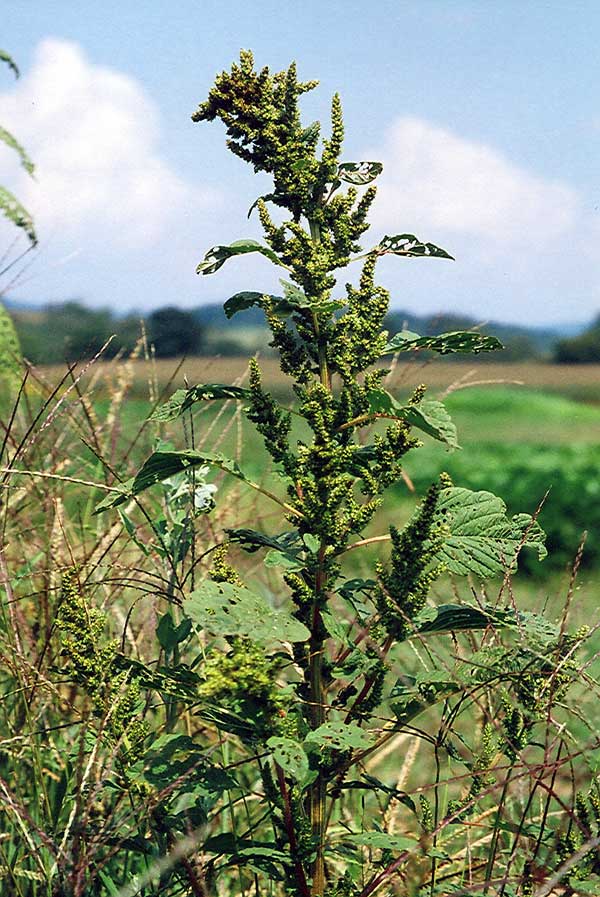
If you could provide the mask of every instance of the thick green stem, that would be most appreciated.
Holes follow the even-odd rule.
[[[310,668],[311,725],[314,730],[325,722],[325,698],[322,675],[323,661],[323,642],[321,634],[321,618],[320,605],[326,580],[325,565],[325,555],[326,545],[322,543],[319,552],[319,560],[315,583],[315,592],[311,625],[310,654]],[[312,870],[311,897],[323,897],[325,889],[324,857],[326,784],[322,771],[318,775],[310,790],[310,815],[312,832],[316,847],[316,855]],[[313,312],[313,322],[318,348],[319,374],[322,385],[331,392],[331,379],[327,361],[327,348],[321,333],[317,314]],[[311,236],[314,243],[319,243],[321,238],[319,225],[310,219],[309,224]]]

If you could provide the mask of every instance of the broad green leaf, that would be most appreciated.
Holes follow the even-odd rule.
[[[273,736],[267,740],[267,747],[272,751],[273,759],[284,770],[285,774],[301,784],[305,783],[309,770],[309,762],[308,757],[301,744],[290,738]]]
[[[0,185],[0,212],[14,224],[19,228],[23,229],[27,236],[33,246],[37,245],[37,237],[31,216],[11,192],[4,187]]]
[[[16,78],[20,78],[20,72],[18,67],[11,56],[4,50],[0,49],[0,62],[5,62],[12,71]]]
[[[0,126],[0,140],[6,145],[17,153],[20,159],[22,167],[31,175],[33,175],[34,169],[33,163],[22,146],[10,132]]]
[[[196,798],[195,816],[198,823],[206,821],[209,811],[225,791],[236,786],[236,782],[230,773],[211,764],[195,742],[188,736],[176,734],[165,734],[156,739],[144,757],[143,770],[143,777],[158,790],[170,789],[171,796],[185,795],[187,800],[192,796]]]
[[[439,523],[448,531],[435,558],[435,563],[440,563],[450,572],[461,575],[472,573],[482,577],[490,577],[500,574],[515,566],[518,552],[523,545],[537,550],[540,561],[546,556],[545,535],[539,524],[526,514],[521,514],[511,518],[506,517],[506,506],[501,499],[489,492],[473,492],[464,488],[452,487],[442,491],[436,514]]]
[[[283,317],[288,316],[294,311],[295,305],[284,298],[254,291],[242,291],[229,298],[224,304],[224,310],[227,318],[231,318],[237,313],[252,307],[258,307],[263,308],[268,304],[274,309],[275,313]]]
[[[405,836],[391,834],[384,832],[373,831],[371,832],[363,832],[354,834],[344,835],[344,840],[357,845],[379,849],[398,851],[413,851],[420,850],[419,842]]]
[[[268,247],[252,239],[244,239],[235,242],[229,245],[220,245],[212,247],[206,254],[204,260],[197,265],[196,273],[206,275],[215,273],[228,259],[235,256],[254,252],[258,252],[277,265],[285,267],[276,254]]]
[[[171,614],[168,610],[161,618],[157,626],[156,633],[159,643],[165,651],[171,651],[179,644],[187,638],[191,631],[191,622],[188,618],[184,618],[176,627]]]
[[[399,402],[387,391],[383,389],[373,389],[368,393],[369,407],[371,413],[384,415],[394,418],[400,418],[438,440],[454,448],[458,447],[456,428],[445,406],[439,401],[423,399],[418,405],[403,405]]]
[[[337,179],[356,185],[362,185],[372,182],[383,170],[383,165],[379,162],[374,162],[363,161],[359,162],[350,162],[342,163],[338,166]]]
[[[208,464],[228,472],[240,479],[247,479],[235,460],[227,458],[219,453],[201,452],[194,450],[182,451],[158,451],[149,457],[135,477],[122,484],[118,493],[111,493],[94,509],[96,514],[102,511],[116,507],[126,502],[132,497],[144,491],[148,488],[183,471],[187,471],[200,465]]]
[[[415,236],[411,234],[401,234],[392,236],[384,236],[380,243],[371,251],[379,255],[392,254],[409,257],[422,257],[443,258],[454,260],[452,256],[443,249],[431,243],[426,243],[421,241]]]
[[[492,608],[487,608],[482,609],[467,605],[447,604],[432,608],[427,608],[414,619],[415,629],[413,635],[423,635],[454,631],[480,630],[492,626],[496,627],[516,624],[515,613]]]
[[[303,549],[303,544],[297,530],[288,531],[276,536],[272,536],[255,530],[242,528],[238,529],[226,528],[230,541],[237,543],[248,553],[252,553],[262,548],[269,548],[287,557],[290,562],[297,562]]]
[[[156,408],[148,420],[163,422],[170,421],[180,416],[187,411],[196,403],[204,400],[223,399],[236,399],[241,400],[248,399],[251,394],[249,389],[241,387],[218,384],[199,384],[189,389],[180,389],[175,392],[168,401]]]
[[[262,842],[238,837],[232,833],[223,833],[210,838],[203,844],[203,850],[210,853],[214,853],[228,858],[227,866],[247,866],[250,870],[264,873],[272,880],[280,881],[284,878],[280,867],[287,867],[290,863],[290,856],[281,850],[272,842]]]
[[[307,640],[310,634],[307,628],[285,611],[273,609],[265,598],[244,587],[229,583],[219,583],[207,581],[191,593],[183,604],[184,611],[197,626],[215,635],[247,637],[259,643],[272,640],[297,642]]]
[[[390,706],[400,725],[408,723],[427,708],[461,691],[463,686],[449,677],[446,672],[441,670],[419,674],[415,677],[406,675],[397,680],[389,695]]]
[[[22,354],[18,337],[11,317],[2,304],[0,304],[0,381],[4,381],[11,391],[17,391],[22,378],[21,371]]]
[[[355,749],[362,750],[367,749],[374,743],[374,736],[366,732],[355,723],[329,722],[323,724],[306,736],[305,743],[312,744],[337,750],[351,750]]]
[[[456,427],[443,403],[438,401],[425,399],[415,406],[407,406],[404,410],[402,416],[410,425],[419,429],[438,440],[453,448],[458,448]]]
[[[402,331],[390,339],[383,350],[382,355],[393,354],[397,352],[423,349],[435,352],[442,355],[447,354],[476,354],[483,352],[495,351],[504,348],[501,342],[494,337],[471,331],[460,331],[444,333],[436,336],[420,336],[409,331]]]

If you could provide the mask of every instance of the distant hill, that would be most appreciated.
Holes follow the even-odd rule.
[[[421,316],[409,312],[392,309],[387,317],[385,326],[393,334],[405,328],[423,335],[430,335],[455,330],[467,330],[475,328],[484,333],[494,335],[507,347],[502,354],[504,360],[532,357],[549,357],[556,342],[560,339],[583,332],[585,326],[569,325],[544,328],[489,321],[480,326],[482,321],[469,316],[442,312],[431,315]],[[200,323],[213,332],[223,328],[223,337],[228,331],[235,341],[233,332],[237,330],[252,331],[254,340],[261,329],[265,329],[264,316],[260,309],[252,308],[235,315],[231,320],[227,319],[220,304],[212,304],[198,307],[192,311]],[[494,352],[495,360],[500,357]]]
[[[550,359],[558,341],[578,335],[585,330],[585,326],[569,325],[546,327],[531,327],[503,322],[488,321],[484,323],[471,316],[447,312],[425,315],[417,315],[407,311],[392,309],[387,317],[385,325],[392,335],[405,328],[425,336],[455,330],[467,330],[475,328],[484,333],[496,336],[505,346],[504,351],[489,355],[490,360],[514,361],[531,358]],[[79,326],[68,312],[77,309],[81,315],[100,320],[104,329],[122,336],[127,331],[127,343],[131,334],[139,332],[139,313],[120,314],[108,308],[92,309],[79,302],[64,303],[20,302],[9,298],[2,300],[13,316],[27,356],[38,361],[49,360],[49,342],[56,343],[59,351],[65,340],[72,341],[74,331]],[[262,310],[255,308],[247,309],[228,320],[220,303],[212,303],[191,309],[191,313],[204,330],[205,335],[203,353],[226,355],[247,355],[258,351],[269,354],[269,334]],[[57,333],[50,337],[58,327]]]

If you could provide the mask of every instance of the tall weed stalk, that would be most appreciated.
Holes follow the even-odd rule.
[[[212,247],[197,270],[210,276],[232,257],[257,251],[283,270],[281,295],[241,291],[224,304],[228,317],[254,305],[263,309],[296,402],[282,405],[264,386],[258,361],[250,360],[248,377],[233,384],[188,384],[163,402],[151,382],[152,415],[135,434],[125,416],[134,360],[115,361],[106,399],[93,363],[85,378],[73,368],[53,390],[34,369],[3,419],[1,551],[3,722],[0,744],[0,881],[18,897],[271,894],[298,897],[368,897],[372,894],[425,895],[591,893],[600,871],[598,786],[586,766],[598,737],[586,729],[586,701],[593,692],[593,630],[569,631],[570,590],[561,621],[521,609],[511,579],[522,550],[544,555],[544,535],[534,515],[508,516],[501,498],[455,485],[445,473],[428,488],[404,527],[382,507],[385,492],[403,479],[403,462],[424,435],[457,449],[457,432],[444,406],[420,386],[403,402],[386,385],[386,360],[424,348],[439,354],[493,351],[498,341],[469,331],[430,337],[381,331],[390,296],[375,281],[376,262],[386,254],[417,264],[451,259],[446,251],[407,233],[384,237],[365,251],[361,246],[381,164],[342,161],[343,123],[339,97],[333,97],[330,135],[321,141],[319,124],[301,124],[298,99],[317,84],[298,82],[295,66],[273,75],[243,51],[239,63],[220,75],[193,119],[223,121],[233,153],[274,178],[272,191],[254,204],[265,238]],[[358,283],[337,286],[337,271],[356,265]],[[460,600],[453,582],[467,576],[471,600]],[[495,600],[481,583],[500,577],[502,585]]]

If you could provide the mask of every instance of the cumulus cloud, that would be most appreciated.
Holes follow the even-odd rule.
[[[91,62],[78,44],[49,37],[39,44],[31,70],[12,89],[0,95],[0,120],[27,148],[36,165],[36,182],[13,169],[3,178],[34,216],[39,236],[108,242],[112,246],[141,248],[154,244],[185,209],[205,207],[215,201],[215,195],[185,183],[168,165],[158,152],[160,132],[157,109],[134,78]],[[6,151],[6,160],[12,165],[12,156]]]
[[[380,192],[374,212],[374,221],[380,228],[401,230],[423,228],[431,233],[471,235],[481,239],[483,248],[488,252],[533,239],[538,248],[545,247],[573,229],[581,213],[581,201],[576,191],[566,184],[543,179],[516,165],[492,147],[468,140],[446,129],[414,117],[402,117],[394,123],[379,154],[372,155],[385,163]]]

